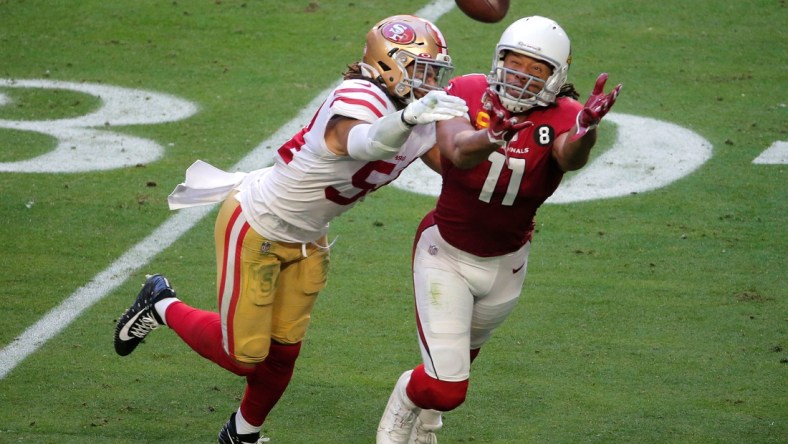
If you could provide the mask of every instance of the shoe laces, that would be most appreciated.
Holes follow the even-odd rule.
[[[396,439],[406,439],[411,435],[417,413],[404,407],[401,405],[397,405],[391,412],[392,423],[382,429],[387,434],[392,437],[400,437]]]
[[[422,429],[417,432],[414,442],[416,444],[437,444],[437,439],[436,435],[432,432],[427,432]]]
[[[437,444],[437,439],[436,435],[432,429],[428,429],[425,425],[420,418],[417,418],[414,425],[410,443],[411,442],[418,444]]]
[[[142,339],[153,330],[159,327],[160,325],[156,319],[150,309],[148,312],[140,316],[134,324],[129,330],[129,334],[138,338]]]

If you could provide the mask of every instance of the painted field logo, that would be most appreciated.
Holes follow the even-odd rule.
[[[165,149],[154,141],[112,131],[112,127],[131,125],[157,124],[185,119],[196,113],[198,107],[191,102],[165,94],[142,90],[96,84],[41,80],[20,80],[0,79],[0,106],[13,102],[8,95],[2,93],[2,88],[31,88],[74,91],[97,97],[102,101],[97,110],[78,117],[53,120],[0,120],[0,128],[34,132],[50,136],[58,142],[55,149],[37,157],[10,162],[0,162],[0,172],[51,173],[68,173],[122,168],[155,161],[163,155]]]

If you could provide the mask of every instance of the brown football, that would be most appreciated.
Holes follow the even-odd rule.
[[[507,14],[509,7],[509,0],[454,0],[459,9],[469,17],[475,20],[486,23],[493,23],[500,22]]]

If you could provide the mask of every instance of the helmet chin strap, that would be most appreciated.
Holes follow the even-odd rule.
[[[395,104],[400,104],[404,107],[411,103],[415,100],[414,89],[410,88],[408,92],[403,94],[397,93],[396,94],[392,93],[390,95]],[[409,87],[406,85],[401,83],[396,86]]]
[[[397,86],[398,90],[400,87],[404,88],[408,88],[408,93],[398,93],[396,97],[406,105],[409,104],[415,100],[415,96],[414,93],[417,87],[410,85],[406,84],[401,81]]]

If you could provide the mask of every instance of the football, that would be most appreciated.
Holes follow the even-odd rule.
[[[454,0],[459,9],[469,17],[475,20],[486,23],[493,23],[500,22],[507,14],[509,7],[509,0]]]

